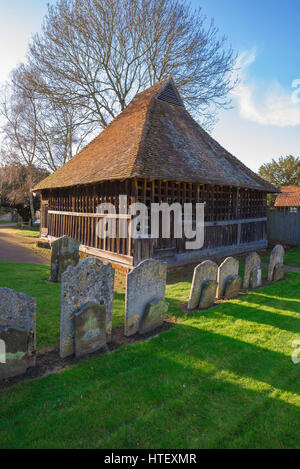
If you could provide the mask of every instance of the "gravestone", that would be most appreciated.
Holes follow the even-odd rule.
[[[235,259],[232,257],[227,257],[219,267],[218,270],[218,281],[217,298],[220,299],[224,297],[225,293],[225,289],[226,283],[229,277],[233,275],[238,275],[239,269],[239,261]]]
[[[114,277],[115,272],[110,263],[105,266],[99,259],[93,258],[85,258],[74,267],[69,266],[67,270],[62,276],[61,318],[60,335],[60,354],[62,358],[75,354],[75,315],[86,303],[93,302],[106,305],[106,325],[107,343],[111,338]]]
[[[250,280],[251,272],[252,272],[254,268],[259,269],[261,268],[261,259],[259,255],[255,252],[248,255],[245,261],[244,276],[243,287],[244,289],[248,289],[250,284]],[[258,282],[259,278],[257,278]],[[257,285],[257,287],[259,286],[261,285]]]
[[[241,287],[242,281],[241,277],[238,275],[232,275],[228,277],[228,278],[225,285],[224,297],[225,299],[229,299],[234,298],[239,295]]]
[[[273,281],[276,282],[284,279],[285,274],[285,270],[284,265],[279,263],[278,265],[277,263],[274,269],[273,277]]]
[[[28,366],[28,346],[29,332],[24,329],[20,329],[5,325],[0,327],[0,339],[4,345],[4,360],[1,360],[0,365],[0,380],[11,378],[26,373]]]
[[[217,279],[218,268],[217,264],[209,260],[207,260],[198,265],[194,270],[192,285],[190,293],[190,296],[188,304],[188,310],[192,310],[204,306],[199,306],[201,295],[202,297],[202,290],[204,286],[204,282],[211,280],[212,281],[216,281]],[[211,283],[209,290],[211,291],[213,288]],[[213,305],[215,294],[212,303]]]
[[[215,300],[216,294],[217,285],[218,285],[216,280],[207,280],[203,282],[203,285],[201,290],[201,294],[198,307],[199,310],[204,309],[206,309],[212,306],[213,306]]]
[[[142,262],[127,275],[126,290],[126,301],[125,324],[125,335],[130,336],[138,332],[141,319],[145,313],[147,307],[150,302],[154,300],[163,300],[165,297],[165,293],[167,270],[167,265],[152,259],[149,259]]]
[[[251,270],[249,282],[249,286],[252,290],[253,289],[260,287],[262,284],[262,270],[259,268],[255,267]]]
[[[80,357],[98,350],[106,345],[106,306],[94,302],[90,302],[83,306],[78,313],[75,314],[75,351],[76,357]]]
[[[36,300],[26,295],[26,294],[17,292],[8,288],[0,288],[0,326],[8,326],[14,329],[18,329],[26,331],[28,336],[27,352],[26,356],[27,362],[27,367],[34,367],[36,362]]]
[[[56,240],[51,243],[51,263],[50,280],[53,282],[60,282],[62,274],[64,273],[69,266],[76,266],[79,261],[79,251],[80,243],[67,235]]]
[[[273,281],[274,271],[276,265],[279,264],[284,264],[284,258],[285,252],[284,248],[280,245],[276,245],[272,251],[270,257],[270,259],[268,271],[268,281]]]
[[[150,301],[146,307],[145,311],[140,321],[139,328],[139,333],[144,334],[159,327],[163,324],[165,315],[167,314],[169,304],[165,300],[155,299]]]

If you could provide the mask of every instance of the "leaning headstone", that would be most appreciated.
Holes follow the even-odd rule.
[[[227,280],[225,285],[224,298],[226,299],[230,299],[234,298],[239,295],[241,287],[242,281],[241,277],[238,275],[231,275]]]
[[[67,235],[56,240],[51,243],[51,263],[50,280],[53,282],[60,282],[62,274],[64,273],[69,266],[76,266],[79,261],[79,251],[80,243]]]
[[[218,273],[218,281],[217,298],[220,299],[224,297],[225,293],[225,287],[227,282],[229,278],[230,277],[234,275],[238,275],[239,269],[239,261],[233,258],[234,257],[229,257],[224,260],[224,262],[219,266]]]
[[[190,296],[188,304],[188,310],[192,310],[199,307],[203,308],[203,306],[199,306],[201,295],[202,297],[202,292],[205,282],[210,280],[216,282],[217,278],[218,268],[217,264],[209,260],[207,260],[198,265],[194,270],[192,285],[190,293]],[[215,294],[212,303],[213,305]]]
[[[218,285],[216,280],[206,280],[203,284],[201,292],[201,294],[199,302],[198,309],[201,310],[209,308],[213,305],[215,300],[216,294],[217,285]]]
[[[127,275],[126,290],[126,301],[125,324],[125,335],[128,336],[134,335],[139,329],[140,322],[150,302],[156,300],[162,300],[165,298],[165,294],[167,270],[167,265],[152,259],[149,259],[142,262]]]
[[[165,300],[155,299],[150,301],[146,307],[146,309],[140,321],[139,328],[139,333],[144,334],[159,327],[163,324],[166,313],[167,313],[169,304]]]
[[[285,252],[284,248],[280,245],[276,245],[272,251],[270,257],[270,259],[268,271],[268,281],[273,281],[274,271],[276,265],[279,264],[284,264],[284,256]]]
[[[257,269],[261,269],[261,259],[259,255],[255,252],[248,255],[245,261],[244,276],[243,287],[244,289],[248,289],[250,284],[250,279],[251,273],[255,268]],[[257,285],[257,287],[259,286],[261,285]]]
[[[62,358],[75,354],[75,315],[86,303],[93,302],[106,305],[106,327],[107,341],[109,342],[111,337],[114,277],[114,270],[110,264],[105,265],[99,259],[93,258],[85,258],[74,267],[69,266],[67,270],[62,276],[61,324],[60,329],[60,354]]]
[[[274,269],[273,277],[273,281],[276,282],[284,279],[285,274],[285,270],[284,265],[279,263],[278,265],[277,263]]]
[[[6,379],[26,373],[28,366],[28,346],[29,332],[23,329],[14,328],[10,326],[0,326],[0,340],[4,345],[4,356],[0,363],[0,379]]]
[[[80,357],[98,350],[106,345],[106,305],[100,305],[94,302],[90,302],[83,306],[78,313],[75,314],[75,351],[76,357]]]
[[[251,289],[255,289],[261,286],[262,284],[262,270],[259,268],[255,267],[251,270],[249,282],[249,286]]]
[[[26,331],[28,338],[26,358],[27,362],[27,367],[34,367],[36,360],[36,300],[26,295],[26,294],[17,292],[8,288],[0,288],[0,326],[8,326],[14,329],[18,329]]]

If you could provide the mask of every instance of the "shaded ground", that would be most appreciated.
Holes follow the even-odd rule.
[[[293,342],[300,338],[300,275],[291,272],[286,280],[247,293],[236,299],[222,303],[207,311],[183,314],[180,305],[188,300],[190,284],[184,277],[180,283],[167,285],[167,297],[172,315],[177,317],[177,325],[149,340],[124,345],[111,353],[85,360],[42,378],[24,382],[0,391],[0,448],[135,448],[300,448],[300,366],[292,363]]]
[[[130,337],[124,337],[124,327],[120,327],[113,329],[111,342],[101,349],[86,356],[78,358],[72,356],[65,358],[61,358],[59,352],[59,346],[47,350],[37,351],[36,366],[27,370],[26,374],[0,381],[0,390],[8,388],[20,382],[35,379],[49,374],[58,372],[82,361],[86,360],[110,353],[125,345],[133,344],[136,342],[144,341],[154,337],[172,328],[177,322],[176,317],[172,318],[166,318],[165,322],[159,327],[154,330],[142,335],[138,334]]]
[[[0,231],[0,262],[16,262],[36,264],[49,264],[49,260],[43,256],[38,254],[29,247],[36,241],[32,240],[22,240],[22,236],[18,238],[16,234],[11,229],[1,228]],[[29,244],[27,249],[26,244]]]

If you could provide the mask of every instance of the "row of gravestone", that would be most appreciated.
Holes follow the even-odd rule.
[[[193,278],[188,305],[188,310],[201,309],[206,309],[212,306],[216,299],[228,299],[233,298],[239,294],[242,284],[242,280],[239,274],[239,261],[229,256],[219,267],[216,263],[208,260],[203,262],[195,268]],[[261,258],[257,253],[251,253],[246,258],[245,263],[243,285],[243,289],[254,288],[260,287],[262,283]],[[271,252],[268,273],[268,281],[278,281],[284,278],[284,250],[281,245],[277,245]]]
[[[75,354],[80,357],[104,347],[111,337],[114,281],[114,270],[110,264],[105,265],[97,258],[87,258],[74,265],[69,265],[62,276],[61,320],[60,327],[60,354],[62,358]],[[23,293],[18,293],[7,288],[0,288],[0,379],[6,378],[24,373],[29,367],[35,366],[36,354],[36,301]],[[167,265],[151,259],[142,262],[127,275],[126,292],[125,335],[130,336],[137,333],[143,334],[161,325],[168,308],[165,298]],[[232,258],[227,258],[219,267],[214,262],[206,261],[196,267],[188,307],[189,309],[206,308],[214,303],[215,298],[231,298],[240,290],[241,280],[238,274],[239,262]],[[254,253],[246,258],[243,288],[258,287],[261,283],[261,262],[258,254]],[[271,254],[268,275],[269,281],[282,279],[284,275],[283,261],[284,251],[281,246],[276,246]],[[59,265],[66,265],[66,258],[62,263],[60,258]],[[5,364],[1,359],[5,355]],[[3,343],[5,350],[3,355]]]
[[[74,354],[79,357],[93,352],[105,346],[111,339],[114,281],[115,273],[110,263],[105,265],[97,258],[86,258],[74,266],[69,266],[62,276],[60,339],[60,354],[63,359]],[[5,379],[25,373],[27,368],[35,366],[36,356],[36,301],[23,293],[18,293],[7,288],[0,288],[0,379]],[[130,336],[137,333],[144,334],[160,326],[163,322],[168,306],[165,300],[165,293],[167,270],[167,265],[151,259],[142,262],[127,275],[126,292],[125,335]],[[4,355],[5,360],[1,360],[1,349]],[[5,346],[4,353],[1,344]]]

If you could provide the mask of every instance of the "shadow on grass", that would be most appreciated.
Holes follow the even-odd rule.
[[[219,307],[223,314],[227,316],[231,316],[234,318],[254,322],[258,324],[263,324],[271,326],[275,328],[300,334],[300,314],[299,318],[288,316],[284,314],[280,314],[280,311],[291,311],[280,306],[277,313],[267,309],[272,307],[266,304],[256,303],[254,301],[252,306],[249,306],[242,301],[241,300],[238,304],[233,304],[231,309],[227,307],[226,310]],[[254,294],[251,298],[255,298]],[[265,306],[266,310],[263,310]]]
[[[0,442],[2,447],[36,447],[163,448],[280,447],[298,447],[300,443],[300,408],[288,394],[276,395],[277,389],[298,393],[299,389],[296,379],[298,371],[288,358],[279,353],[259,348],[236,339],[185,325],[181,325],[150,341],[123,348],[108,356],[99,357],[79,364],[61,373],[22,385],[10,390],[10,394],[0,392],[0,416],[2,424],[0,430]]]

